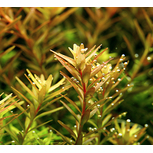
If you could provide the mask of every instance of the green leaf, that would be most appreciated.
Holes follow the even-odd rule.
[[[132,75],[131,79],[135,78],[136,75],[140,69],[142,65],[142,64],[146,58],[149,52],[149,48],[151,44],[150,45],[151,41],[150,43],[151,39],[151,34],[148,34],[145,44],[145,49],[142,56],[141,57],[140,61],[137,67],[134,71]]]
[[[52,113],[56,112],[62,109],[63,109],[63,107],[59,107],[57,108],[56,108],[52,110],[45,112],[44,112],[40,114],[35,117],[35,120],[46,115],[48,115]]]
[[[112,114],[109,114],[103,119],[102,123],[102,127],[109,121],[112,116]]]
[[[70,107],[65,103],[61,100],[60,101],[67,109],[73,116],[78,122],[79,120],[79,118],[78,117]]]
[[[66,143],[67,142],[69,144],[71,144],[68,138],[66,137],[58,131],[52,127],[50,127],[50,128],[58,133],[63,139],[63,141],[64,139]]]
[[[42,87],[40,84],[33,75],[28,69],[25,70],[28,72],[29,76],[39,89]]]
[[[24,98],[30,105],[33,105],[24,95],[17,90],[15,88],[11,87],[14,91]]]
[[[67,86],[63,87],[65,88],[59,89],[59,90],[55,92],[50,94],[44,101],[44,103],[48,101],[54,97],[59,95],[66,90],[72,87],[73,86],[69,85]]]
[[[58,123],[66,129],[71,135],[74,139],[76,139],[76,135],[75,134],[69,127],[59,120],[58,119]]]
[[[4,117],[0,118],[0,121],[4,120],[4,119],[12,117],[17,115],[18,114],[14,114]],[[1,126],[0,128],[1,130]]]
[[[62,79],[57,83],[51,87],[49,88],[48,92],[50,92],[54,90],[60,86],[64,84],[65,78]],[[47,83],[47,82],[46,81],[46,83]]]
[[[113,109],[115,109],[113,108],[120,104],[123,100],[119,100],[121,97],[120,96],[118,97],[103,111],[103,116],[107,113],[111,111]],[[113,102],[113,106],[112,104]]]
[[[40,106],[42,107],[38,110],[40,111],[53,103],[60,99],[62,97],[59,97],[55,98],[52,100],[48,102],[43,106]],[[44,102],[43,101],[43,103],[44,103]]]
[[[45,86],[44,84],[39,92],[38,96],[38,100],[39,104],[42,104],[46,95],[46,85],[47,87],[46,83]]]
[[[43,141],[44,145],[48,145],[51,144],[52,136],[52,134],[50,132],[47,137],[47,139],[46,137]]]
[[[113,59],[114,58],[112,58],[108,60],[102,64],[98,66],[93,70],[92,71],[90,75],[90,78],[94,77],[100,70],[101,72],[101,70],[109,61]]]
[[[78,106],[77,106],[75,102],[74,102],[69,98],[63,95],[61,96],[63,97],[70,103],[81,113],[81,111]]]
[[[37,100],[37,99],[34,94],[22,81],[17,77],[15,77],[20,84],[32,97]]]
[[[116,131],[114,131],[110,133],[106,136],[104,138],[100,143],[101,146],[104,142],[108,141],[109,138],[113,138],[112,137]]]
[[[7,54],[15,48],[15,46],[13,46],[9,48],[5,51],[1,53],[0,54],[0,58],[4,56],[6,54]]]
[[[19,143],[19,145],[22,145],[24,140],[24,138],[21,133],[20,131],[17,135]]]
[[[5,131],[17,142],[18,142],[18,138],[16,134],[11,130],[6,127],[4,127]]]
[[[33,120],[35,116],[35,111],[36,113],[34,105],[30,105],[30,119]]]
[[[33,130],[38,128],[52,121],[52,119],[50,120],[45,122],[34,127],[29,130],[28,132],[33,131]]]
[[[8,63],[7,66],[6,64],[4,68],[3,66],[3,68],[0,72],[1,74],[6,71],[11,67],[12,67],[13,62],[18,58],[21,53],[22,52],[19,52],[12,58],[11,59]]]
[[[8,108],[16,103],[18,101],[16,101],[12,103],[8,106],[0,110],[0,112],[2,115],[5,111],[6,114],[5,110],[9,111]]]

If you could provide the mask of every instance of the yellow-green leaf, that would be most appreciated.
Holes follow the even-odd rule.
[[[56,108],[52,110],[45,112],[44,112],[40,114],[35,117],[35,120],[46,115],[49,115],[62,109],[63,109],[63,107],[59,107],[57,108]]]
[[[52,52],[65,60],[71,64],[75,67],[76,65],[75,61],[71,58],[60,53],[57,53],[52,50],[49,50]]]
[[[84,70],[83,69],[82,78],[84,83],[88,83],[90,77],[91,69],[91,64],[88,65],[87,64]]]

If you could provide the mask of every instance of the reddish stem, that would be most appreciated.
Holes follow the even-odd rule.
[[[84,94],[83,106],[82,111],[82,116],[84,114],[86,106],[85,100],[86,88],[85,83],[82,81],[83,90]],[[79,72],[82,80],[82,72],[79,68]]]
[[[41,104],[39,104],[35,113],[36,115],[39,110],[41,105]]]

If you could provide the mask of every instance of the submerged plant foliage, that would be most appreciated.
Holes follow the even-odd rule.
[[[126,145],[149,144],[153,144],[153,126],[152,122],[153,116],[153,97],[152,93],[153,81],[153,64],[153,22],[152,24],[153,17],[152,8],[140,8],[94,7],[89,8],[77,7],[73,8],[59,7],[29,7],[14,8],[8,7],[1,7],[0,10],[0,144],[45,145],[68,144],[98,145],[109,144]],[[72,48],[67,48],[70,44],[74,44]],[[102,43],[104,44],[97,47],[95,46]]]
[[[25,100],[19,103],[14,102],[5,108],[16,96],[7,101],[7,99],[12,95],[9,95],[1,101],[1,123],[1,129],[3,128],[2,123],[3,119],[14,116],[17,118],[24,114],[25,123],[23,124],[18,118],[17,121],[21,128],[22,129],[16,128],[11,122],[8,126],[4,125],[4,130],[10,135],[12,139],[12,141],[8,143],[27,145],[25,144],[73,144],[77,145],[96,144],[105,144],[108,140],[114,144],[135,144],[139,139],[133,140],[133,133],[138,135],[138,138],[145,134],[145,129],[136,129],[136,125],[132,127],[131,131],[135,131],[130,135],[126,134],[123,122],[121,130],[117,122],[119,118],[126,115],[126,111],[120,114],[115,116],[112,114],[112,110],[116,107],[123,101],[122,96],[126,90],[132,87],[132,85],[128,84],[122,89],[117,85],[124,79],[126,79],[126,75],[124,72],[128,63],[124,54],[119,59],[115,65],[110,64],[113,59],[111,56],[107,61],[100,63],[97,62],[98,60],[108,48],[102,50],[102,45],[95,46],[89,50],[85,48],[83,43],[79,46],[74,43],[73,49],[69,48],[70,51],[73,57],[69,57],[51,50],[57,60],[67,69],[70,74],[68,75],[60,70],[60,73],[64,78],[52,86],[53,78],[51,74],[46,80],[42,73],[40,76],[34,75],[27,69],[28,75],[25,75],[29,82],[31,87],[29,87],[17,77],[15,77],[24,90],[20,91],[12,87],[12,88],[19,98]],[[41,131],[37,130],[53,120],[42,122],[42,117],[64,109],[64,107],[67,109],[71,116],[73,116],[75,121],[75,126],[70,127],[60,120],[56,121],[69,132],[69,136],[65,135],[56,129],[51,125],[47,128]],[[5,110],[11,110],[6,108],[12,105],[14,105],[22,112],[19,115],[15,114],[5,117],[3,117]],[[73,87],[78,96],[78,102],[73,101],[67,94],[61,94],[68,89]],[[116,130],[126,137],[122,139],[115,138],[117,133],[107,131],[113,123],[115,123]],[[51,110],[44,110],[49,106],[60,101],[63,106],[56,107]],[[56,138],[52,131],[53,129],[60,137]],[[126,130],[130,128],[129,124],[127,122]],[[87,124],[94,126],[92,127],[87,127]],[[24,101],[24,107],[20,106]],[[53,137],[60,141],[53,140]],[[97,53],[98,49],[101,52]],[[70,106],[67,102],[68,102],[72,105]]]
[[[69,71],[72,76],[71,77],[62,72],[60,72],[69,82],[73,87],[78,94],[79,104],[80,107],[77,106],[75,102],[70,99],[66,96],[63,96],[66,100],[72,104],[77,110],[77,115],[62,99],[61,102],[73,116],[76,121],[75,132],[69,127],[62,122],[58,121],[71,135],[73,138],[73,140],[62,135],[61,133],[57,132],[63,137],[64,141],[70,144],[89,144],[93,141],[97,141],[96,144],[101,144],[101,139],[100,135],[105,131],[106,127],[119,117],[126,113],[124,113],[119,115],[115,117],[112,117],[111,111],[119,104],[123,101],[121,98],[124,91],[125,91],[132,86],[129,84],[123,89],[118,89],[117,86],[123,79],[126,75],[125,76],[124,71],[128,63],[125,60],[125,55],[123,54],[117,63],[113,68],[111,64],[107,64],[112,60],[112,58],[102,63],[98,63],[97,61],[100,56],[102,56],[103,52],[107,50],[107,48],[102,50],[99,54],[95,54],[101,47],[101,45],[95,49],[95,46],[88,51],[88,48],[84,48],[84,45],[82,44],[78,47],[75,43],[72,50],[70,47],[69,49],[73,56],[73,58],[66,56],[51,50],[55,54],[55,58],[57,58],[65,68]],[[94,125],[96,125],[93,131],[86,133],[83,130],[84,124],[88,122]],[[97,115],[96,122],[91,119],[95,114]],[[58,130],[53,129],[56,131]],[[115,90],[115,92],[112,91]]]

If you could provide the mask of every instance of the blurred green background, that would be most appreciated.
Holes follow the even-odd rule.
[[[17,75],[25,84],[28,82],[23,74],[25,73],[28,68],[31,72],[39,75],[44,74],[46,78],[52,73],[54,77],[54,82],[57,82],[61,77],[59,73],[60,69],[66,73],[65,69],[55,60],[50,50],[51,49],[57,52],[71,56],[70,52],[68,51],[68,47],[72,48],[74,43],[78,45],[82,43],[89,49],[95,45],[103,44],[101,48],[109,48],[100,61],[106,61],[110,56],[114,57],[114,62],[123,54],[125,54],[129,63],[126,70],[127,78],[119,85],[122,87],[127,83],[133,84],[134,86],[124,93],[124,102],[115,109],[112,113],[117,114],[127,111],[126,119],[130,118],[133,123],[137,123],[141,125],[148,124],[149,126],[147,133],[153,137],[153,104],[153,33],[153,8],[129,7],[128,8],[124,7],[92,8],[87,7],[73,8],[58,7],[32,8],[25,7],[21,8],[14,8],[7,7],[3,8],[0,8],[0,93],[4,92],[9,94],[12,91],[11,86],[15,87],[16,89],[21,90],[21,88],[15,79]],[[71,98],[75,100],[74,93],[73,91],[69,93]],[[147,140],[146,144],[150,144]]]

